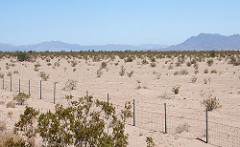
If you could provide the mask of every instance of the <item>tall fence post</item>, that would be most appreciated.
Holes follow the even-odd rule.
[[[56,92],[56,81],[54,84],[54,104],[55,104]]]
[[[10,77],[10,91],[12,91],[12,77]]]
[[[19,94],[21,89],[20,82],[20,78],[19,80]]]
[[[167,113],[166,107],[166,103],[164,103],[164,107],[165,115],[165,134],[167,134],[167,116],[166,111]]]
[[[206,143],[208,143],[208,108],[206,108]]]
[[[107,102],[109,105],[109,93],[107,93]]]
[[[4,75],[2,78],[2,83],[3,81],[2,86],[3,91],[4,89]]]
[[[28,91],[29,97],[31,93],[30,88],[30,79],[28,82]]]
[[[42,97],[42,81],[40,79],[40,100]]]
[[[133,99],[133,104],[132,102],[133,106],[133,126],[137,125],[135,124],[136,122],[135,116],[136,118],[135,109],[135,99]]]

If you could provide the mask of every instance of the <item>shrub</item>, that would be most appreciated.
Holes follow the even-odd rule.
[[[26,100],[30,98],[30,96],[22,92],[20,93],[19,94],[15,96],[13,100],[17,100],[16,101],[18,105],[23,105]]]
[[[101,69],[103,69],[107,67],[107,63],[106,62],[102,62],[100,68]]]
[[[127,73],[128,77],[131,77],[133,75],[134,71],[129,72],[131,73]]]
[[[147,147],[154,147],[155,146],[155,142],[154,144],[152,137],[146,137],[146,139]]]
[[[174,75],[187,75],[188,73],[188,71],[186,69],[184,70],[174,72]]]
[[[75,90],[76,89],[77,81],[69,79],[65,84],[64,90]]]
[[[208,66],[210,66],[215,62],[211,59],[207,61]]]
[[[220,107],[220,105],[219,100],[215,97],[213,98],[209,98],[205,100],[203,100],[202,104],[206,105],[204,106],[209,110],[207,111],[212,111],[212,110]]]
[[[43,80],[47,81],[48,77],[49,79],[49,73],[48,75],[44,72],[40,72],[40,76]]]
[[[208,69],[205,69],[204,72],[206,75],[208,73]]]
[[[142,64],[146,65],[147,63],[148,65],[148,61],[145,59],[143,59],[142,62]]]
[[[15,108],[15,102],[11,101],[7,103],[6,106],[8,108]]]
[[[72,62],[71,60],[71,66],[74,67],[77,65],[77,61],[73,60]]]
[[[216,69],[212,69],[214,70],[211,70],[211,73],[217,74],[217,70]]]
[[[0,120],[0,132],[4,132],[6,129],[6,123],[4,121]]]
[[[12,76],[12,72],[8,72],[7,76],[11,77]]]
[[[197,79],[194,75],[191,79],[191,82],[194,83],[198,80]]]
[[[30,55],[29,57],[28,53],[24,52],[17,52],[16,56],[17,56],[18,61],[22,61],[20,62],[25,61],[30,61]]]
[[[152,62],[150,64],[151,67],[156,67],[156,63]]]
[[[133,60],[133,58],[128,56],[126,59],[123,60],[126,62],[132,62]]]
[[[38,114],[38,111],[30,107],[26,107],[26,109],[22,115],[20,115],[20,119],[15,125],[15,132],[20,133],[28,139],[37,135],[42,141],[42,146],[58,146],[62,147],[67,146],[122,146],[128,146],[128,136],[125,132],[125,123],[127,118],[132,117],[131,108],[131,103],[126,101],[124,109],[119,112],[121,113],[116,113],[115,107],[111,104],[97,100],[93,102],[93,96],[87,97],[82,97],[77,100],[79,101],[72,101],[70,106],[64,107],[61,105],[55,105],[55,112],[51,112],[50,110],[45,113]],[[106,121],[107,118],[101,116],[107,116],[112,121]],[[35,117],[37,120],[37,125],[34,125],[34,121]],[[111,133],[107,133],[109,129]]]
[[[123,76],[125,73],[125,69],[123,65],[121,67],[120,73],[119,71],[120,76]]]
[[[97,77],[101,77],[102,73],[101,69],[97,70]]]
[[[13,114],[13,113],[14,112],[10,111],[9,110],[8,115],[11,119]]]
[[[178,94],[179,92],[180,86],[176,86],[172,88],[172,92],[175,94]]]
[[[21,147],[25,146],[25,144],[22,138],[18,135],[16,135],[12,133],[0,133],[0,137],[1,139],[0,143],[0,147]]]
[[[176,128],[175,132],[176,130],[176,133],[180,133],[179,134],[185,131],[186,132],[190,131],[189,130],[189,125],[186,123],[182,124],[184,125],[180,125]]]

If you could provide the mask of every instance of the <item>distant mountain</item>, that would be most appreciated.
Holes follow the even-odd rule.
[[[96,46],[83,46],[76,44],[70,44],[59,41],[52,41],[48,42],[44,42],[37,44],[31,45],[27,45],[17,46],[6,44],[1,44],[0,42],[0,51],[30,51],[28,50],[37,51],[47,51],[45,50],[54,51],[63,51],[61,50],[68,51],[84,51],[93,50],[98,51],[102,50],[107,51],[114,51],[119,50],[123,51],[128,50],[155,50],[167,47],[166,45],[150,44],[145,44],[136,46],[130,45],[124,45],[112,44]]]
[[[229,36],[225,36],[218,34],[210,34],[202,33],[197,36],[193,36],[188,39],[182,43],[177,45],[171,46],[167,48],[163,49],[166,50],[236,50],[240,49],[240,35],[238,34],[233,35]]]

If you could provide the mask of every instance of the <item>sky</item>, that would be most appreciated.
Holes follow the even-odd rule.
[[[195,36],[201,33],[216,33],[224,35],[240,34],[240,1],[238,0],[159,0],[40,0],[36,1],[30,0],[0,0],[0,43],[6,43],[16,45],[21,45],[34,44],[46,41],[62,41],[68,43],[84,45],[126,44],[133,45],[148,44],[174,45],[182,42],[191,36]]]

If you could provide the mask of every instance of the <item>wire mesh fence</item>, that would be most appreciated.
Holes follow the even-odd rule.
[[[164,103],[156,103],[144,101],[134,100],[131,101],[133,108],[132,107],[133,117],[126,120],[126,124],[131,125],[154,132],[162,133],[166,133],[176,135],[187,138],[193,139],[197,139],[202,141],[208,143],[218,146],[227,146],[236,147],[240,146],[240,121],[234,120],[218,117],[212,115],[207,113],[205,109],[192,109],[180,107],[176,107],[171,105],[164,105]],[[57,103],[65,105],[68,103],[65,99],[65,95],[69,95],[70,94],[76,97],[80,95],[87,95],[86,91],[77,88],[76,90],[65,90],[65,83],[57,82],[59,83],[45,81],[41,80],[18,79],[11,77],[3,77],[1,80],[1,89],[14,92],[15,93],[23,92],[27,94],[30,94],[32,98],[37,98],[47,102],[53,103]],[[98,99],[102,101],[107,101],[113,105],[116,109],[116,113],[118,116],[125,106],[125,101],[113,100],[111,99],[111,95],[105,94],[107,95]]]

